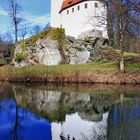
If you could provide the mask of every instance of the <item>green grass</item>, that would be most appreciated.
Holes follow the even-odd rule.
[[[32,82],[43,82],[43,81],[60,83],[65,81],[66,82],[94,82],[94,81],[98,82],[98,76],[102,75],[104,78],[106,74],[107,75],[111,74],[115,76],[117,78],[118,73],[119,75],[119,63],[116,61],[114,62],[107,63],[103,62],[96,62],[85,64],[67,65],[47,66],[41,65],[24,67],[16,68],[18,67],[13,67],[8,65],[6,66],[0,67],[0,80],[7,81],[28,81],[28,80]],[[126,72],[129,73],[138,72],[137,75],[139,75],[140,69],[140,63],[135,64],[135,63],[126,62],[125,64]],[[104,81],[102,78],[101,81]]]
[[[63,74],[61,73],[65,74],[75,71],[83,72],[92,71],[118,71],[119,69],[117,62],[106,63],[102,62],[93,62],[95,63],[86,64],[82,64],[68,65],[70,64],[65,65],[49,66],[39,65],[41,66],[34,66],[18,68],[11,68],[13,72],[13,74],[19,74],[17,75],[28,74],[33,74],[31,73],[40,74],[45,74],[43,73],[52,74]]]
[[[70,73],[74,71],[85,72],[115,72],[119,71],[119,63],[116,61],[114,62],[107,63],[103,62],[95,62],[87,64],[82,64],[68,65],[70,64],[64,65],[50,66],[46,66],[42,65],[36,66],[23,67],[19,68],[7,66],[1,68],[0,70],[2,69],[6,69],[5,71],[9,70],[13,75],[22,75],[39,74],[46,74],[44,73],[51,74],[65,74]],[[131,63],[127,62],[125,63],[126,69],[126,71],[134,72],[135,71],[140,71],[140,63]]]
[[[126,71],[130,71],[135,72],[136,71],[140,72],[140,63],[128,63],[128,61],[125,65],[126,69]]]
[[[124,57],[140,57],[140,54],[136,53],[126,52],[124,52]]]

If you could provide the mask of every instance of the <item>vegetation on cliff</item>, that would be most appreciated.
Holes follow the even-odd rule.
[[[48,37],[49,36],[53,38],[51,39],[57,40],[59,44],[59,46],[62,46],[63,44],[63,42],[65,38],[65,30],[62,28],[49,28],[49,29],[42,31],[35,35],[34,35],[28,39],[26,40],[26,44],[31,45],[35,44],[38,39],[43,39]]]

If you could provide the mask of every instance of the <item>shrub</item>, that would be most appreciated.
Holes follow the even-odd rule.
[[[15,61],[19,63],[24,60],[25,60],[25,56],[22,54],[17,54],[15,58]]]

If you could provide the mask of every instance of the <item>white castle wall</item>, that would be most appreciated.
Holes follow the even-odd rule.
[[[59,11],[60,11],[63,0],[51,0],[51,22],[50,23],[51,27],[61,27],[61,21],[62,23],[61,19],[62,21],[61,16],[59,13]]]
[[[61,27],[61,21],[62,23],[61,19],[61,15],[59,14],[59,10],[60,11],[63,0],[51,0],[51,22],[50,23],[51,27]]]
[[[78,4],[66,9],[59,14],[57,13],[60,11],[62,3],[63,0],[56,0],[52,0],[52,9],[51,22],[51,26],[54,27],[61,27],[65,28],[66,34],[69,35],[73,36],[77,38],[80,33],[86,31],[93,29],[97,30],[101,30],[103,32],[103,36],[106,37],[107,37],[106,19],[107,18],[102,18],[102,21],[101,18],[97,20],[95,17],[95,16],[97,16],[106,17],[107,13],[107,9],[105,5],[101,2],[97,0],[90,1],[86,1]],[[95,3],[98,3],[98,8],[95,8]],[[89,20],[91,16],[94,17],[94,18],[91,19],[93,20]],[[102,27],[100,23],[100,22],[103,22]],[[87,4],[87,8],[85,8],[85,4]],[[72,8],[74,8],[74,12],[72,12]],[[80,8],[80,10],[78,10],[78,5]],[[67,11],[69,11],[69,14],[67,14]],[[59,1],[59,4],[56,2],[57,1]],[[56,3],[58,4],[56,7]],[[55,3],[53,2],[55,1]]]

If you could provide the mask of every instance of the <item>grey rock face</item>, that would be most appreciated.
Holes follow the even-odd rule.
[[[100,60],[107,61],[111,60],[115,60],[119,58],[120,53],[121,52],[117,51],[109,46],[109,40],[102,37],[99,37],[100,35],[99,33],[98,37],[93,36],[90,33],[89,37],[85,36],[87,37],[83,39],[73,39],[73,38],[68,36],[66,41],[67,41],[66,49],[65,50],[65,54],[68,59],[69,64],[84,64],[88,62]]]
[[[109,40],[105,38],[102,37],[102,32],[100,31],[94,31],[90,30],[92,31],[88,31],[81,34],[77,40],[76,38],[69,36],[67,36],[64,42],[66,42],[65,43],[62,50],[58,49],[60,48],[59,44],[57,40],[53,40],[52,38],[48,36],[47,38],[43,39],[39,39],[32,45],[27,45],[26,48],[26,52],[25,52],[27,56],[26,64],[24,61],[24,64],[20,64],[20,65],[15,62],[15,66],[17,65],[21,66],[32,65],[40,64],[49,65],[57,65],[61,63],[61,62],[69,64],[84,64],[93,61],[101,60],[104,61],[115,60],[119,58],[120,56],[120,52],[114,49],[109,46]],[[17,44],[15,51],[15,57],[16,55],[16,54],[23,53],[20,44]]]
[[[15,65],[13,66],[18,67],[30,66],[31,64],[28,60],[22,61],[19,63],[17,62],[13,59],[11,63],[11,65]]]
[[[93,38],[102,37],[102,31],[98,30],[90,30],[85,32],[84,32],[79,35],[78,38],[79,39],[84,39],[88,37]]]
[[[41,39],[37,41],[35,46],[34,49],[34,53],[33,51],[30,53],[29,58],[32,59],[34,58],[36,62],[37,61],[39,64],[50,65],[55,65],[59,64],[62,58],[61,59],[61,55],[58,49],[58,45],[57,41],[54,40],[48,37],[49,38],[43,39]],[[29,48],[30,50],[30,47]]]
[[[73,37],[67,37],[67,46],[66,44],[65,54],[68,59],[69,64],[84,64],[88,61],[90,54],[90,52],[85,48],[84,41],[82,40],[75,40],[71,38]]]
[[[35,45],[30,46],[32,45],[27,46],[29,45],[26,46],[27,50],[26,52],[27,54],[27,59],[26,61],[32,65],[36,64],[53,65],[58,65],[62,59],[60,52],[58,48],[58,42],[54,40],[49,37],[45,39],[39,39],[35,44]],[[16,46],[15,55],[22,52],[20,45],[18,45]]]

